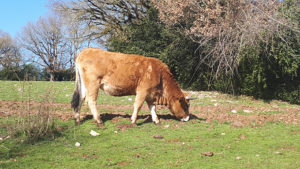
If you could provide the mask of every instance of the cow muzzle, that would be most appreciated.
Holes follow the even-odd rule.
[[[189,116],[186,117],[181,119],[182,122],[186,122],[189,121]]]

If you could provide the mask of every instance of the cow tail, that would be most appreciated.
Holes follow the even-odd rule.
[[[86,92],[85,86],[83,82],[81,68],[79,63],[75,63],[76,78],[75,83],[75,88],[72,99],[71,103],[71,107],[74,108],[75,112],[77,110],[82,102],[85,98],[85,90]]]

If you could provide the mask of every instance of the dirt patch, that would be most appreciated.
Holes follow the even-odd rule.
[[[230,122],[233,127],[256,126],[264,125],[268,122],[282,122],[288,124],[300,124],[300,108],[279,108],[277,107],[273,108],[267,107],[269,108],[260,107],[260,108],[248,106],[238,106],[228,105],[226,106],[196,106],[191,108],[191,112],[197,112],[195,115],[199,118],[205,119],[206,121],[210,123],[214,121],[218,121],[219,123],[223,123]],[[244,112],[245,109],[247,113],[242,114],[236,113],[232,113],[232,110],[236,110],[236,112]],[[269,114],[266,112],[280,112],[275,114]]]
[[[232,127],[259,126],[266,124],[268,122],[282,122],[288,124],[300,124],[300,105],[293,108],[281,108],[277,106],[258,107],[252,106],[227,104],[229,105],[207,106],[193,106],[189,109],[192,114],[191,123],[195,123],[199,119],[208,123],[216,121],[220,123],[230,123]],[[31,113],[39,110],[39,107],[44,106],[51,107],[51,110],[55,116],[63,120],[68,120],[73,119],[73,111],[70,106],[70,104],[56,103],[42,103],[31,101],[30,103],[18,101],[0,101],[0,118],[15,114],[19,115],[21,111],[25,111],[29,106]],[[132,110],[134,106],[128,105],[97,105],[98,109],[102,109],[101,117],[104,122],[110,119],[114,124],[125,119],[130,121],[131,114],[126,112],[128,110]],[[160,114],[159,110],[163,110],[167,108],[158,105],[158,114],[161,121],[175,120],[176,118],[171,114]],[[83,119],[93,119],[86,105],[84,104],[81,115]],[[150,113],[145,115],[139,115],[137,119],[144,119],[144,122],[151,122]],[[131,125],[120,125],[116,127],[123,131],[134,126]],[[148,111],[147,106],[143,106],[142,110]],[[231,110],[235,110],[234,114]],[[275,112],[273,114],[268,112]]]
[[[120,124],[116,126],[116,127],[122,131],[124,131],[128,129],[129,128],[137,127],[136,126],[136,124]]]

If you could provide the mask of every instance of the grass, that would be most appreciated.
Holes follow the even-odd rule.
[[[22,141],[23,137],[5,139],[0,142],[0,168],[300,168],[300,129],[299,124],[269,123],[259,127],[250,127],[234,128],[228,123],[221,124],[217,122],[207,123],[203,120],[194,119],[187,123],[183,123],[173,119],[163,119],[160,126],[145,122],[143,118],[138,120],[138,126],[121,130],[118,126],[124,124],[130,124],[129,118],[116,117],[120,120],[105,119],[106,129],[98,130],[92,120],[87,120],[81,125],[75,127],[73,120],[64,121],[56,120],[61,132],[58,136],[33,143]],[[273,106],[293,108],[299,106],[272,100],[269,104],[259,100],[254,100],[250,97],[241,96],[238,98],[214,92],[200,92],[204,95],[194,102],[191,106],[212,106],[216,103],[238,105],[248,105],[260,107],[268,107]],[[61,103],[69,103],[74,87],[74,82],[26,82],[25,86],[30,86],[27,91],[35,91],[29,94],[33,100],[40,101],[41,95],[49,90],[55,92],[54,102]],[[16,94],[15,89],[22,86],[24,82],[12,82],[0,81],[0,100],[21,100],[20,93]],[[97,103],[112,105],[132,105],[134,97],[112,97],[101,94]],[[90,130],[95,130],[101,134],[97,138],[89,135]],[[5,136],[7,132],[5,128],[0,126],[0,136]],[[110,113],[114,111],[106,108],[102,108],[102,112]],[[213,156],[201,155],[206,152],[213,152]],[[131,108],[124,110],[120,110],[130,115]],[[6,119],[2,117],[0,124],[2,126]],[[76,142],[82,143],[80,147],[75,147]],[[154,135],[162,136],[161,140],[154,137]],[[279,113],[270,111],[270,115]],[[68,108],[66,114],[72,111]],[[167,114],[164,110],[159,113]]]

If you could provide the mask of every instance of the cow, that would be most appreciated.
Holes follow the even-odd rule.
[[[80,109],[85,99],[94,118],[97,123],[98,127],[103,127],[103,123],[97,110],[96,104],[99,88],[103,90],[107,94],[113,96],[121,96],[136,95],[134,103],[134,107],[131,119],[131,124],[136,124],[138,113],[145,100],[151,112],[152,119],[155,124],[159,123],[158,117],[156,114],[156,105],[166,105],[175,116],[182,121],[189,121],[189,102],[190,98],[185,95],[174,78],[167,65],[160,61],[159,59],[132,54],[127,54],[111,52],[95,48],[86,48],[79,53],[75,60],[76,82],[71,105],[74,110],[75,125],[80,125]]]

